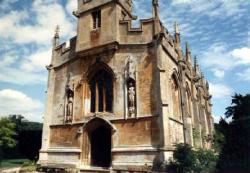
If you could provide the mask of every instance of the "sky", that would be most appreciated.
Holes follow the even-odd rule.
[[[43,122],[46,97],[47,81],[47,69],[44,67],[50,63],[51,55],[52,39],[57,24],[60,26],[60,33],[61,41],[64,42],[76,35],[76,26],[77,22],[72,13],[77,7],[77,0],[0,0],[0,110],[0,116],[6,116],[12,114],[22,114],[27,120]],[[173,33],[173,25],[175,21],[179,23],[180,27],[182,43],[183,47],[188,40],[191,48],[192,55],[196,56],[203,72],[210,85],[210,91],[212,95],[213,113],[216,123],[225,112],[225,108],[231,104],[231,96],[235,93],[243,94],[250,93],[250,0],[159,0],[160,12],[160,18],[170,33]],[[151,0],[133,0],[133,12],[139,19],[151,17]]]

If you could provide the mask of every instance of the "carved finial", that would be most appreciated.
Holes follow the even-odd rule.
[[[57,25],[55,31],[55,38],[59,38],[59,35],[60,29],[59,25]]]
[[[197,56],[195,54],[194,61],[194,67],[196,67],[197,63]]]
[[[179,25],[176,21],[174,24],[174,33],[175,31],[174,35],[175,37],[175,41],[177,48],[179,48],[181,51],[181,45],[180,44],[181,40],[180,35]]]
[[[198,63],[195,68],[197,76],[198,75],[200,75],[200,67]]]
[[[210,82],[206,81],[206,87],[208,91],[209,89],[209,83]]]
[[[158,20],[159,16],[159,9],[158,11],[159,5],[158,0],[152,0],[153,10],[153,18],[157,18]]]
[[[190,51],[189,43],[187,41],[186,43],[186,53],[189,53]]]
[[[176,21],[174,24],[174,28],[175,34],[180,34],[179,25]]]
[[[204,73],[202,71],[201,73],[201,77],[203,80],[204,76]]]
[[[59,32],[60,30],[59,25],[57,25],[55,31],[53,42],[53,46],[55,47],[59,45]]]

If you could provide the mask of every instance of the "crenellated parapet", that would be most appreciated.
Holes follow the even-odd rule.
[[[151,42],[152,42],[153,38],[154,25],[154,21],[151,17],[151,19],[143,19],[139,21],[139,27],[133,27],[132,24],[132,20],[120,20],[119,23],[119,42],[122,44],[147,44]]]
[[[52,63],[54,67],[55,67],[66,62],[74,57],[75,57],[76,51],[75,53],[76,41],[76,37],[71,38],[68,42],[66,42],[62,43],[56,46],[53,50],[53,55],[54,53],[53,59],[53,63]]]

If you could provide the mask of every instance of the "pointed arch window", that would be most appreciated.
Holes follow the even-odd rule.
[[[112,74],[105,69],[101,69],[97,71],[96,72],[91,78],[89,84],[90,82],[91,101],[91,112],[112,112],[113,106],[113,78]]]
[[[180,104],[181,106],[180,94],[178,82],[175,76],[173,75],[171,79],[171,83],[172,97],[173,113],[173,117],[179,119],[181,119]]]
[[[192,112],[191,97],[191,92],[187,83],[186,88],[186,97],[187,111],[189,116],[192,116]]]

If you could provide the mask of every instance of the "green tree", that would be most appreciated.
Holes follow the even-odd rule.
[[[206,149],[201,149],[201,148],[196,151],[194,151],[195,155],[196,162],[194,167],[193,165],[194,171],[194,172],[198,173],[203,172],[214,172],[216,167],[217,161],[218,160],[216,154],[215,156],[214,151]]]
[[[191,146],[187,144],[178,144],[176,145],[177,149],[174,152],[173,156],[174,158],[177,162],[178,167],[177,171],[181,173],[187,172],[187,173],[192,171],[193,167],[195,163],[195,155],[193,151]]]
[[[176,173],[188,173],[192,172],[193,168],[195,164],[195,155],[194,151],[193,151],[191,146],[187,144],[177,144],[173,154],[173,158],[167,166],[167,170],[168,172],[172,172],[172,171]]]
[[[16,144],[16,142],[14,138],[12,138],[16,135],[15,130],[15,124],[8,118],[2,117],[4,118],[0,118],[0,164],[3,157],[3,150],[7,148],[11,148],[15,146]]]
[[[215,131],[213,137],[213,146],[212,146],[215,152],[218,154],[221,152],[222,147],[224,143],[224,135],[223,131],[224,133],[223,125],[215,123],[214,125]],[[221,121],[223,121],[222,119]]]
[[[219,125],[224,136],[224,141],[221,152],[219,157],[219,161],[217,166],[220,171],[223,172],[237,171],[238,172],[250,172],[250,95],[248,94],[244,96],[237,94],[233,96],[231,107],[230,105],[226,110],[227,110],[225,114],[229,122],[225,121],[226,120],[221,120]]]
[[[15,122],[16,127],[16,131],[17,135],[16,134],[15,138],[18,143],[15,148],[7,149],[6,148],[4,154],[5,152],[6,157],[10,159],[15,158],[27,158],[31,160],[34,160],[38,158],[39,150],[41,146],[42,124],[37,122],[30,122],[26,120],[25,119],[22,115],[9,115],[9,117],[14,124]]]
[[[216,167],[217,159],[217,157],[212,150],[200,149],[194,150],[190,145],[186,144],[177,144],[173,154],[173,160],[168,164],[167,168],[167,172],[180,173],[193,173],[214,172]]]

